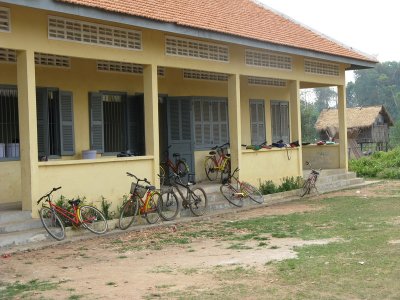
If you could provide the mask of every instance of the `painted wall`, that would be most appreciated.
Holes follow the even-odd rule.
[[[21,201],[21,167],[19,161],[1,161],[0,164],[0,204],[17,202]]]
[[[240,167],[240,179],[248,181],[258,187],[260,183],[268,180],[272,180],[275,184],[280,184],[283,177],[292,177],[302,176],[302,170],[299,170],[298,163],[301,152],[299,148],[288,148],[288,150],[276,148],[277,149],[264,149],[256,151],[252,150],[243,150],[242,155],[243,167]]]
[[[310,167],[306,165],[306,161],[310,162],[312,167],[316,169],[340,169],[340,162],[339,143],[334,145],[308,145],[302,147],[303,167],[305,169],[309,169]]]

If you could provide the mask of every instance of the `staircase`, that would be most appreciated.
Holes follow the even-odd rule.
[[[31,211],[27,211],[15,210],[10,209],[8,210],[0,210],[0,250],[6,249],[10,247],[36,241],[42,241],[47,239],[47,233],[43,227],[40,219],[31,219]]]

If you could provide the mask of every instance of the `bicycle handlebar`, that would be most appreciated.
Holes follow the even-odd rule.
[[[146,183],[150,185],[152,184],[146,179],[148,178],[141,179],[136,176],[133,174],[129,172],[126,172],[127,176],[133,177],[138,181],[136,182],[141,182],[141,181]]]
[[[53,192],[58,190],[61,189],[61,186],[57,187],[53,187],[53,189],[49,192],[43,196],[38,200],[37,199],[37,204],[38,204],[44,199],[49,197]]]
[[[211,148],[213,150],[220,148],[222,148],[226,146],[229,146],[231,144],[228,142],[224,144],[219,146],[220,145],[217,145]]]

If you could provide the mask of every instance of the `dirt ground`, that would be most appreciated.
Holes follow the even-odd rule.
[[[207,220],[148,227],[140,231],[116,232],[110,235],[62,244],[56,242],[50,246],[43,249],[13,253],[8,257],[0,257],[0,283],[12,284],[18,281],[23,282],[34,280],[59,283],[57,288],[28,294],[29,299],[148,299],[159,298],[167,292],[181,291],[192,287],[201,281],[201,287],[213,288],[220,284],[212,275],[217,269],[241,266],[265,269],[269,261],[282,260],[296,257],[295,247],[307,244],[319,244],[332,242],[329,240],[304,241],[296,239],[267,237],[269,247],[251,247],[257,241],[246,241],[246,247],[238,248],[232,247],[232,243],[221,238],[209,237],[191,238],[190,243],[179,243],[179,240],[171,245],[163,243],[162,247],[154,241],[153,237],[167,234],[170,238],[178,237],[180,232],[187,231],[199,232],[202,226],[211,226],[234,220],[266,215],[277,215],[316,210],[322,207],[318,200],[327,195],[321,195],[303,200],[239,212],[211,216]],[[399,189],[399,183],[393,183],[393,186],[378,184],[358,190],[339,191],[333,194],[366,197],[394,188]]]

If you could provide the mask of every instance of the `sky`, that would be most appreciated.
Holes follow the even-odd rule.
[[[262,3],[346,45],[361,51],[364,53],[375,56],[380,62],[389,61],[400,61],[400,37],[399,30],[400,26],[398,22],[400,18],[400,1],[396,0],[337,0],[333,1],[315,0],[256,0]]]

